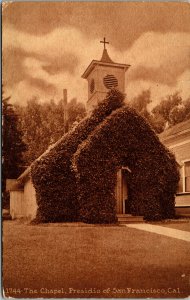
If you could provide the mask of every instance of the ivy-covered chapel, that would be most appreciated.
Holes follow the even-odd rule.
[[[146,220],[158,220],[175,217],[175,196],[179,179],[178,167],[174,156],[161,142],[146,120],[127,104],[125,92],[125,72],[129,69],[130,65],[113,62],[109,56],[105,46],[107,42],[103,39],[104,48],[101,60],[93,60],[81,76],[88,81],[88,99],[87,103],[88,115],[77,126],[67,133],[43,155],[35,161],[19,179],[24,191],[32,193],[32,202],[35,206],[34,214],[36,222],[70,222],[103,223],[116,223],[124,217],[135,216],[140,216]]]

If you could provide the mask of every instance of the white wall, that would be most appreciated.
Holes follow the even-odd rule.
[[[25,210],[25,215],[27,218],[34,219],[36,215],[37,210],[36,195],[35,189],[32,183],[31,179],[28,179],[25,184],[24,187],[24,192]]]
[[[163,144],[168,147],[170,151],[174,153],[177,161],[181,167],[180,173],[181,177],[180,182],[181,189],[182,189],[182,185],[183,187],[185,183],[185,175],[183,171],[183,166],[185,161],[190,161],[190,135],[189,131],[182,134],[179,136],[175,136],[167,140],[163,141]],[[190,193],[185,193],[181,191],[181,194],[179,191],[177,195],[176,194],[175,205],[177,207],[190,207]]]
[[[12,219],[24,217],[25,215],[25,209],[24,196],[24,192],[21,190],[16,190],[14,191],[10,191],[10,214],[12,218]]]
[[[10,212],[12,219],[19,218],[27,218],[31,220],[35,218],[37,210],[36,195],[34,187],[30,178],[25,182],[24,189],[22,190],[14,190],[10,191]]]

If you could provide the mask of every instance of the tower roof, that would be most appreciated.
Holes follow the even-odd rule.
[[[110,66],[118,68],[121,68],[125,70],[125,71],[131,66],[127,64],[122,64],[113,62],[109,56],[107,51],[104,47],[102,55],[101,60],[92,60],[92,61],[87,68],[81,77],[86,79],[91,72],[94,68],[94,67],[98,65],[101,66]]]
[[[102,62],[113,63],[114,63],[111,59],[108,54],[107,49],[103,49],[102,57],[100,61]]]

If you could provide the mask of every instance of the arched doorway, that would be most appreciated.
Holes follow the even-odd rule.
[[[122,167],[122,168],[118,170],[117,175],[116,194],[116,202],[117,200],[116,208],[117,214],[128,214],[130,213],[128,203],[128,196],[127,177],[127,172],[131,172],[131,170],[127,167]]]

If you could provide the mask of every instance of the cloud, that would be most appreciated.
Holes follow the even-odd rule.
[[[190,85],[190,34],[184,33],[167,33],[163,34],[150,32],[142,35],[125,54],[132,66],[129,70],[127,76],[128,81],[127,90],[127,94],[130,99],[139,94],[142,90],[150,88],[154,105],[159,102],[161,98],[176,91],[179,91],[184,99],[190,96],[189,83]]]
[[[6,54],[7,51],[12,52],[14,48],[23,55],[22,63],[17,68],[18,73],[22,69],[23,79],[19,78],[22,83],[22,87],[25,84],[28,89],[30,80],[31,79],[39,79],[45,83],[54,85],[58,92],[53,95],[58,98],[62,95],[62,88],[68,88],[68,92],[71,98],[76,97],[85,103],[87,96],[87,84],[81,77],[84,70],[90,62],[92,57],[101,57],[101,50],[96,46],[99,41],[91,40],[85,36],[78,30],[74,28],[59,28],[47,34],[39,36],[32,35],[18,31],[13,26],[9,25],[3,29],[3,50]],[[5,78],[7,78],[6,73],[11,73],[11,66],[7,64],[8,60],[7,58],[4,69]],[[14,101],[15,95],[12,86],[9,81],[5,83],[12,92],[12,100]],[[35,93],[30,88],[31,92],[31,95]]]
[[[71,98],[76,97],[78,97],[78,99],[82,99],[83,97],[84,84],[81,90],[80,82],[78,80],[77,76],[75,76],[71,73],[66,71],[64,72],[60,72],[51,74],[44,69],[48,64],[48,62],[43,62],[33,58],[26,58],[23,62],[25,69],[28,74],[30,74],[30,77],[34,79],[37,78],[45,82],[49,85],[50,85],[54,86],[57,91],[54,96],[57,97],[61,97],[62,95],[62,90],[65,86],[66,89],[69,85],[69,94]]]
[[[11,95],[11,99],[13,103],[18,103],[21,105],[26,105],[27,101],[31,100],[34,97],[36,97],[40,99],[40,101],[47,101],[47,99],[50,100],[49,95],[46,89],[42,89],[37,86],[38,85],[33,85],[31,82],[26,79],[22,81],[21,81],[18,83],[11,86],[10,85],[8,89],[6,89],[6,95]]]
[[[142,35],[133,45],[126,54],[128,58],[132,65],[131,72],[129,76],[131,80],[139,79],[141,78],[150,80],[154,79],[155,82],[170,85],[176,85],[176,79],[188,68],[190,68],[190,34],[184,33],[166,33],[164,34],[151,32],[147,32]]]
[[[174,94],[177,90],[181,95],[183,100],[186,100],[189,96],[190,98],[190,92],[189,88],[190,84],[190,70],[187,70],[181,74],[176,80],[177,84],[176,85],[171,87],[166,84],[159,84],[153,81],[140,80],[132,81],[128,84],[127,91],[127,98],[130,102],[132,98],[138,95],[144,90],[150,89],[151,91],[152,105],[151,103],[150,108],[154,107],[155,105],[159,103],[161,99],[170,94]]]
[[[7,87],[11,92],[14,103],[18,98],[23,103],[25,102],[24,97],[31,97],[36,94],[44,101],[54,98],[59,100],[62,96],[62,89],[67,87],[69,98],[76,97],[81,101],[86,102],[87,98],[87,82],[81,78],[81,75],[92,60],[101,58],[102,50],[97,39],[92,39],[74,27],[66,27],[58,28],[46,34],[39,36],[33,35],[16,30],[13,26],[7,25],[3,30],[3,50],[5,54],[9,53],[6,58],[4,70],[5,78],[8,78]],[[113,47],[109,45],[109,53],[112,59],[117,62],[131,64],[131,66],[126,74],[126,84],[127,94],[130,99],[140,93],[144,89],[151,88],[153,99],[156,103],[160,98],[177,90],[180,90],[185,98],[189,96],[188,91],[189,82],[190,34],[184,33],[164,33],[146,32],[137,39],[130,48],[122,52],[117,50]],[[10,64],[8,58],[15,50],[19,58],[16,68],[18,72],[18,76],[11,82],[11,75],[12,69]]]
[[[7,25],[3,30],[3,36],[2,34],[3,44],[3,48],[8,48],[10,47],[15,48],[19,48],[28,53],[32,53],[40,55],[46,58],[64,58],[64,55],[68,60],[68,55],[78,57],[82,62],[84,57],[90,60],[91,56],[91,53],[98,54],[97,44],[97,40],[91,40],[85,35],[77,29],[72,27],[58,28],[50,32],[50,33],[39,36],[26,33],[17,30],[11,25]]]
[[[131,48],[128,52],[128,58],[132,60],[136,65],[145,65],[148,67],[152,67],[159,68],[168,63],[168,58],[179,63],[179,58],[183,57],[189,52],[190,42],[189,38],[190,36],[188,33],[170,33],[172,32],[164,33],[146,32],[138,39],[135,42]]]

